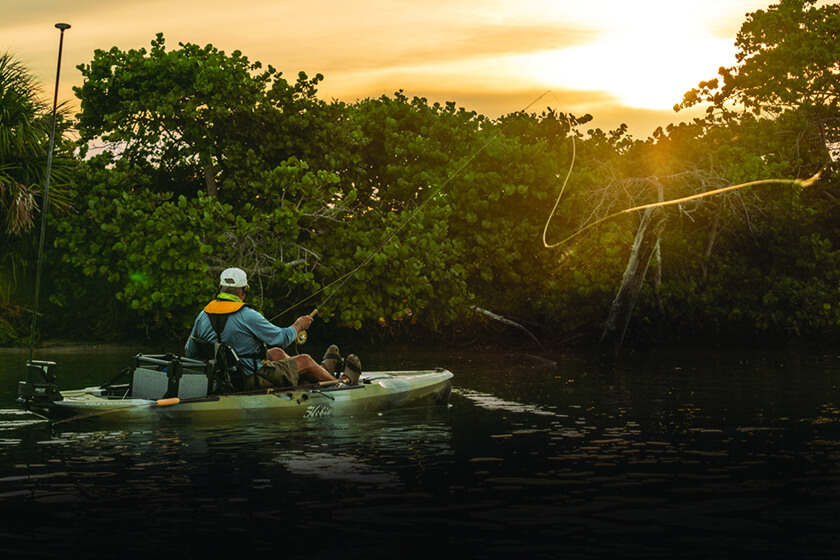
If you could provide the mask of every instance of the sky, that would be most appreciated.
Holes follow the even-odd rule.
[[[164,33],[168,49],[176,49],[179,42],[210,44],[228,53],[238,49],[251,60],[273,65],[292,81],[299,71],[325,75],[318,94],[324,100],[352,101],[404,91],[405,95],[426,97],[430,102],[454,101],[457,105],[493,118],[524,109],[541,94],[549,92],[527,111],[539,113],[548,107],[579,116],[588,113],[595,118],[589,126],[610,130],[625,122],[635,138],[647,137],[657,127],[688,120],[703,110],[675,113],[672,108],[687,90],[717,75],[717,68],[735,64],[735,36],[747,14],[776,3],[771,0],[432,0],[423,1],[369,0],[358,2],[335,0],[137,0],[126,2],[95,0],[0,0],[0,52],[9,51],[29,67],[42,83],[45,97],[51,101],[54,89],[60,33],[53,25],[61,21],[73,26],[64,34],[59,99],[78,105],[71,88],[83,82],[78,64],[89,63],[95,50],[147,48],[158,32]]]

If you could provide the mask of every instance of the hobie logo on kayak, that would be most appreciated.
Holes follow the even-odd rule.
[[[303,416],[303,418],[316,418],[327,417],[332,416],[333,411],[331,407],[322,405],[317,405],[313,406],[309,406]]]

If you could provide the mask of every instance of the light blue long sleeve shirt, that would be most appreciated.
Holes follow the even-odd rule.
[[[249,307],[243,307],[238,311],[229,315],[221,336],[221,342],[230,345],[239,356],[255,355],[261,353],[263,343],[270,347],[277,347],[284,348],[290,345],[298,335],[295,327],[278,327],[269,322],[261,313]],[[186,343],[185,350],[186,356],[195,359],[200,359],[199,345],[192,338],[196,338],[212,342],[216,342],[218,338],[211,324],[208,314],[202,310],[197,317],[192,330],[190,339]],[[259,367],[259,360],[255,358],[242,358],[242,362],[246,375],[253,375]],[[239,300],[226,295],[225,299]]]

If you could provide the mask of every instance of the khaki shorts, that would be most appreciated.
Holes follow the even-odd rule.
[[[268,361],[264,362],[256,374],[245,378],[245,389],[258,389],[276,387],[285,387],[298,385],[299,376],[297,364],[294,358],[289,358],[277,361]]]

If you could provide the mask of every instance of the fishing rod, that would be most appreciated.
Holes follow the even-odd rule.
[[[507,129],[513,121],[512,120],[497,131],[493,136],[459,166],[441,185],[436,188],[388,235],[384,239],[370,254],[364,261],[349,272],[275,316],[270,320],[273,321],[293,309],[312,299],[338,283],[338,286],[319,304],[322,306],[341,290],[346,283],[360,270],[370,263],[373,258],[436,196],[445,188],[479,155]],[[526,111],[551,91],[547,90],[524,107],[520,112]],[[298,336],[298,344],[303,344],[307,339],[306,331],[301,331]],[[316,307],[309,316],[314,317],[319,312]]]
[[[31,362],[33,358],[38,310],[42,267],[42,259],[44,248],[51,173],[57,115],[57,107],[64,32],[72,26],[66,23],[56,23],[54,27],[60,30],[60,40],[59,44],[54,96],[47,162],[45,185],[43,196],[40,236],[36,272],[35,292],[30,337],[29,359],[27,363]]]

